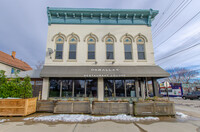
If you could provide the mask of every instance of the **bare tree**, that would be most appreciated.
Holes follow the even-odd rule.
[[[166,71],[170,73],[170,77],[167,78],[166,81],[180,83],[180,82],[183,83],[189,83],[191,79],[199,75],[199,72],[195,71],[197,70],[192,70],[184,68],[180,68],[176,67],[177,68],[172,68]]]
[[[36,70],[42,69],[44,64],[44,61],[38,61],[36,65],[35,64]]]

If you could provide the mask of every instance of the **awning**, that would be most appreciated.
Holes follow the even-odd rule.
[[[41,72],[40,76],[43,77],[91,77],[89,78],[94,77],[160,77],[158,78],[164,77],[168,77],[169,75],[170,74],[158,66],[154,65],[155,66],[44,66]]]

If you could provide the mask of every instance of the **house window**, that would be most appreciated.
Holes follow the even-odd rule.
[[[114,43],[113,39],[109,37],[110,38],[106,38],[106,59],[110,60],[114,59]]]
[[[74,59],[75,61],[76,57],[77,43],[77,39],[73,37],[70,39],[69,50],[69,59]]]
[[[63,59],[63,49],[64,39],[62,37],[58,37],[56,40],[56,48],[55,59]]]
[[[11,68],[11,74],[14,74],[15,73],[15,69],[13,68]]]
[[[88,59],[90,60],[91,59],[95,59],[95,43],[96,43],[95,39],[90,37],[89,39],[88,37]]]
[[[132,46],[131,39],[129,38],[125,38],[124,41],[124,48],[125,56],[125,60],[132,60]]]
[[[140,60],[145,60],[145,47],[144,46],[145,42],[143,38],[139,37],[137,40],[137,44],[138,58]]]

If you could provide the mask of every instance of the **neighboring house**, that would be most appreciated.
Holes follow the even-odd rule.
[[[29,76],[31,78],[31,82],[33,91],[33,97],[40,97],[38,96],[42,94],[42,88],[43,80],[40,76],[40,74],[41,70],[39,69],[37,70],[21,71],[21,72],[17,74],[17,76],[23,79],[24,77]],[[6,77],[10,78],[15,78],[16,76],[15,74],[11,74]]]
[[[1,51],[0,52],[0,70],[4,70],[5,71],[5,75],[15,74],[13,73],[23,71],[33,70],[32,69],[27,63],[23,61],[18,59],[15,57],[16,53],[14,50],[12,53],[12,55],[7,54]]]
[[[161,68],[155,64],[154,57],[154,53],[152,41],[151,22],[158,13],[158,10],[113,9],[102,9],[62,8],[47,8],[48,20],[48,33],[46,51],[45,63],[40,75],[43,77],[43,85],[42,98],[43,100],[61,98],[80,98],[82,97],[95,98],[102,101],[106,99],[115,100],[118,98],[146,98],[148,91],[148,81],[152,82],[154,96],[158,96],[159,92],[158,86],[156,81],[157,79],[170,76],[169,74]]]

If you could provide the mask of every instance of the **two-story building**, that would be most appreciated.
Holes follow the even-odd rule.
[[[8,54],[1,51],[0,52],[0,70],[1,70],[5,71],[5,75],[10,75],[15,73],[19,73],[21,71],[25,71],[32,70],[32,68],[25,62],[21,60],[16,58],[15,55],[16,57],[16,53],[14,50],[11,55]]]
[[[42,99],[46,100],[50,98],[56,99],[57,98],[81,98],[85,97],[92,98],[96,98],[100,101],[107,99],[128,98],[145,98],[148,94],[148,81],[152,81],[154,95],[158,97],[158,87],[156,79],[169,76],[170,75],[154,63],[154,51],[152,42],[151,25],[153,19],[159,12],[151,9],[147,10],[123,9],[104,9],[58,8],[47,8],[48,22],[48,31],[46,51],[45,63],[40,75],[43,77],[43,84]]]

